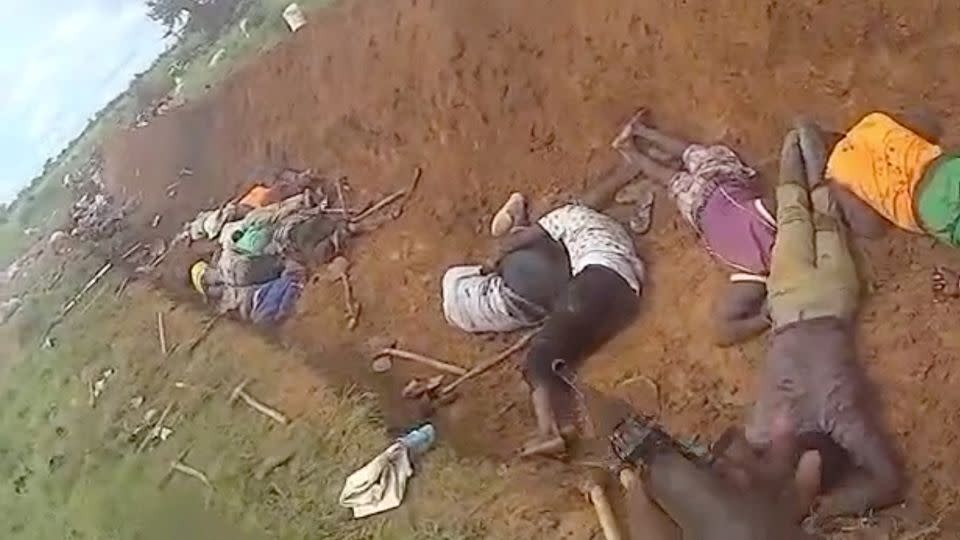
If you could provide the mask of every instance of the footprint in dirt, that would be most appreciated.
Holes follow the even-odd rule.
[[[25,493],[27,488],[26,484],[29,476],[29,473],[18,476],[13,482],[14,486],[14,490],[16,494],[21,495]]]
[[[65,461],[65,456],[61,454],[57,454],[48,459],[48,471],[52,474],[57,470],[62,467]]]

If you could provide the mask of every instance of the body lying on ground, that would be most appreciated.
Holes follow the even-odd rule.
[[[500,241],[497,252],[485,266],[489,268],[501,268],[505,257],[522,250],[558,244],[567,256],[570,277],[561,287],[543,321],[543,327],[533,339],[523,366],[523,375],[530,389],[538,428],[534,444],[544,439],[555,439],[564,431],[560,424],[568,415],[575,399],[570,382],[583,362],[594,352],[629,324],[637,313],[644,277],[644,267],[636,252],[632,238],[622,224],[597,210],[609,205],[617,191],[637,175],[636,167],[628,163],[608,172],[579,202],[565,205],[546,213],[533,225],[518,220],[509,227],[510,232]]]
[[[714,305],[714,337],[719,345],[729,345],[753,336],[768,328],[769,320],[765,307],[766,285],[776,228],[773,204],[763,199],[756,172],[742,162],[733,150],[723,145],[706,146],[677,139],[645,124],[640,112],[623,130],[613,144],[626,161],[637,165],[644,176],[664,187],[675,202],[682,217],[692,226],[711,255],[732,271],[726,291]]]
[[[311,169],[300,171],[288,169],[258,171],[240,192],[245,193],[235,203],[242,209],[253,210],[275,204],[302,192],[316,182]]]
[[[960,246],[960,155],[945,151],[938,145],[940,125],[926,116],[915,115],[911,122],[901,122],[884,113],[876,112],[864,117],[840,138],[830,154],[826,171],[827,178],[835,192],[844,215],[854,232],[867,236],[876,236],[886,222],[911,232],[928,234],[952,246]]]
[[[767,291],[772,327],[770,344],[757,399],[745,431],[748,442],[761,453],[769,446],[776,418],[786,417],[799,437],[811,433],[824,433],[843,451],[850,465],[836,484],[818,500],[817,513],[821,515],[857,514],[897,502],[904,486],[901,463],[881,419],[875,391],[858,362],[854,338],[855,318],[859,297],[859,279],[831,189],[823,179],[823,142],[814,126],[805,125],[789,133],[784,143],[779,184],[777,188],[778,228]]]
[[[281,323],[294,313],[306,281],[306,272],[305,267],[287,258],[278,277],[254,285],[238,286],[224,282],[218,271],[203,261],[196,262],[191,269],[191,281],[195,289],[202,294],[207,302],[215,305],[218,313],[227,314],[260,325],[272,325]]]
[[[563,246],[552,238],[544,237],[505,255],[492,263],[454,266],[445,271],[441,288],[442,306],[446,320],[452,325],[471,333],[506,332],[541,324],[570,278],[569,260]],[[494,224],[508,217],[511,224],[500,231],[494,226],[494,237],[502,236],[514,225],[529,225],[525,199],[521,194],[515,192],[497,214]]]

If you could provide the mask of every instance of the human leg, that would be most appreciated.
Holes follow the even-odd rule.
[[[633,165],[637,169],[639,173],[653,180],[663,186],[667,185],[677,172],[679,172],[679,168],[668,165],[665,165],[663,161],[650,156],[652,148],[642,149],[637,145],[635,139],[631,137],[618,144],[616,148],[624,158],[625,162]]]
[[[665,133],[651,126],[647,125],[644,121],[646,110],[641,110],[634,116],[621,133],[617,140],[624,139],[628,135],[642,139],[646,142],[651,143],[671,156],[678,158],[682,155],[686,148],[690,146],[690,142]]]
[[[611,205],[617,192],[634,179],[641,171],[640,165],[634,162],[623,160],[615,166],[608,169],[602,173],[600,177],[580,198],[580,203],[586,206],[599,211]]]
[[[791,131],[785,139],[781,157],[780,182],[777,188],[777,217],[778,231],[772,253],[771,270],[768,282],[768,300],[774,325],[778,324],[778,318],[788,319],[795,309],[793,296],[815,266],[814,232],[802,156],[797,131]],[[783,323],[792,322],[784,319]]]
[[[623,328],[631,321],[637,310],[637,297],[628,284],[618,274],[604,267],[589,266],[570,281],[555,303],[540,332],[533,338],[523,369],[524,377],[531,389],[533,404],[541,436],[555,436],[563,419],[569,417],[578,394],[571,385],[576,373],[586,358]]]
[[[825,148],[818,129],[812,125],[800,125],[797,130],[799,135],[812,206],[815,236],[816,264],[819,284],[822,289],[834,291],[829,301],[834,307],[835,315],[848,318],[854,314],[859,295],[859,281],[854,260],[848,244],[839,209],[834,196],[834,191],[823,179],[825,167]]]

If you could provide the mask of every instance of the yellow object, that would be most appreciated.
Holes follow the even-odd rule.
[[[206,261],[198,261],[190,268],[191,281],[194,287],[201,295],[206,295],[203,284],[203,277],[209,265]]]
[[[871,113],[854,126],[836,146],[831,154],[827,167],[827,175],[845,187],[887,219],[901,228],[916,232],[923,232],[913,208],[917,187],[924,175],[927,166],[943,152],[940,147],[925,140],[883,113]]]

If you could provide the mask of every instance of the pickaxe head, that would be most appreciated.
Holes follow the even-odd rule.
[[[237,386],[232,391],[228,402],[231,404],[235,402],[239,397],[244,390],[247,384],[250,382],[249,379],[246,379]]]

